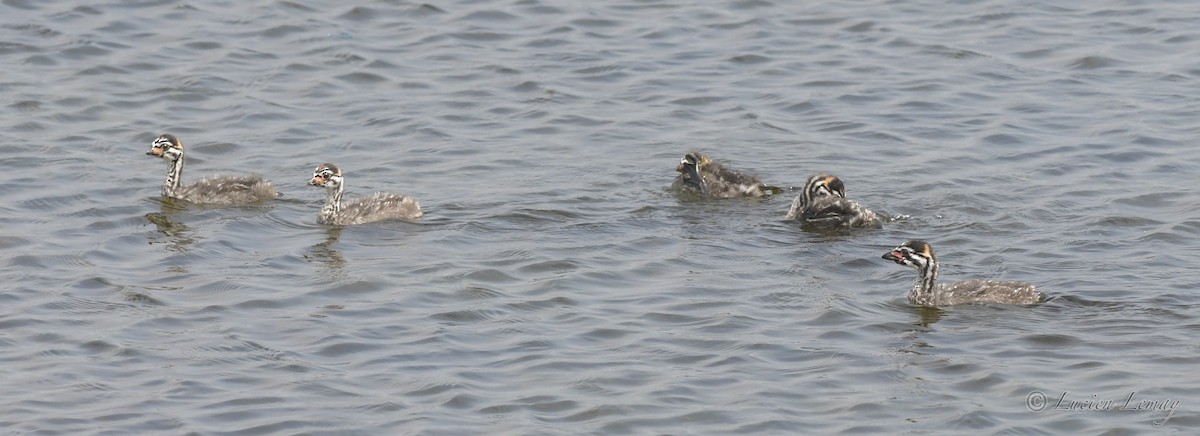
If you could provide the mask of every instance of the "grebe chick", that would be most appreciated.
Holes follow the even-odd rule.
[[[930,245],[924,241],[915,240],[904,243],[881,257],[901,265],[911,266],[920,273],[917,283],[908,294],[909,300],[916,305],[933,307],[969,303],[995,303],[1026,305],[1041,303],[1044,299],[1032,283],[1006,281],[970,280],[949,284],[935,283],[938,275],[938,262]]]
[[[327,194],[326,201],[318,216],[318,223],[330,225],[351,225],[391,219],[412,220],[422,217],[423,213],[417,201],[407,196],[381,192],[367,197],[357,198],[342,204],[344,180],[341,170],[333,164],[323,163],[316,168],[309,185],[326,188]]]
[[[193,203],[234,205],[253,203],[277,198],[281,195],[269,182],[256,175],[239,177],[223,176],[205,177],[190,185],[182,185],[181,178],[184,165],[184,150],[182,142],[175,135],[163,134],[154,141],[147,155],[163,158],[168,161],[168,171],[162,187],[162,196],[185,200]]]
[[[824,227],[862,228],[882,228],[882,222],[877,214],[863,207],[853,200],[847,199],[844,184],[836,175],[818,174],[809,178],[800,194],[793,202],[784,220],[795,220]]]
[[[781,193],[784,189],[766,185],[756,177],[740,173],[729,169],[705,155],[698,152],[693,152],[685,155],[675,170],[682,174],[674,181],[674,186],[678,188],[697,191],[704,195],[716,198],[755,197]]]

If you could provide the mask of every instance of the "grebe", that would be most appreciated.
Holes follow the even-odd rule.
[[[919,271],[919,279],[908,295],[909,300],[914,304],[922,306],[941,306],[968,303],[996,303],[1026,305],[1039,303],[1045,300],[1032,283],[1004,281],[971,280],[947,284],[936,283],[939,268],[937,260],[930,245],[924,241],[915,240],[904,243],[881,257],[899,264],[910,266]]]
[[[423,213],[417,201],[407,196],[388,193],[377,193],[371,196],[354,199],[346,203],[342,203],[344,180],[341,170],[333,164],[323,163],[315,169],[310,185],[326,188],[327,194],[326,201],[318,216],[318,223],[330,225],[351,225],[390,219],[413,220],[421,217]]]
[[[784,189],[766,185],[756,177],[743,174],[726,168],[719,163],[714,161],[707,156],[698,152],[693,152],[685,155],[675,170],[681,173],[674,183],[677,188],[695,190],[704,195],[719,198],[748,197],[756,197],[781,193]]]
[[[836,175],[818,174],[809,178],[799,196],[794,201],[784,220],[794,220],[825,227],[836,227],[855,228],[859,227],[882,228],[882,222],[877,214],[863,207],[856,202],[846,198],[844,183]]]
[[[185,186],[180,182],[184,165],[184,151],[182,142],[175,136],[170,134],[163,134],[154,141],[147,155],[159,157],[168,161],[168,170],[162,189],[162,196],[185,200],[193,203],[230,205],[237,204],[246,204],[278,198],[281,194],[269,182],[256,175],[240,177],[220,176],[203,178],[192,184]]]

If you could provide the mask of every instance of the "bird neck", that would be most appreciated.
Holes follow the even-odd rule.
[[[325,205],[322,207],[321,214],[322,218],[328,221],[335,217],[341,209],[341,202],[344,186],[344,178],[342,182],[336,185],[337,186],[326,188],[327,194]]]
[[[184,163],[184,155],[180,154],[179,158],[174,160],[167,159],[168,163],[168,169],[166,177],[163,184],[162,191],[163,196],[170,197],[175,197],[178,189],[181,185],[181,180]]]
[[[806,186],[803,190],[799,198],[800,200],[800,206],[803,208],[808,206],[812,204],[812,194],[810,189]]]
[[[920,275],[917,282],[909,293],[908,297],[914,304],[926,306],[932,306],[934,294],[935,282],[937,279],[939,267],[936,259],[930,259],[923,268],[920,269]]]

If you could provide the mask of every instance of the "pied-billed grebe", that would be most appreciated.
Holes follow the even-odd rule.
[[[381,192],[367,197],[356,198],[343,204],[344,177],[340,169],[335,164],[323,163],[316,168],[309,184],[313,186],[324,187],[327,192],[326,201],[318,216],[318,223],[330,225],[351,225],[391,219],[412,220],[422,217],[423,213],[417,201],[407,196]]]
[[[937,259],[930,245],[924,241],[915,240],[906,242],[883,255],[882,259],[891,260],[898,264],[910,266],[917,270],[920,275],[916,284],[907,295],[912,304],[933,307],[969,303],[995,303],[1025,305],[1041,303],[1044,299],[1032,283],[1006,281],[972,280],[957,282],[949,284],[936,283],[939,268]]]
[[[882,222],[877,214],[863,207],[855,201],[846,198],[844,183],[836,176],[825,174],[818,174],[809,178],[800,194],[793,202],[789,211],[785,217],[786,220],[794,220],[823,227],[835,227],[852,228],[863,227],[878,228],[882,227]]]
[[[755,197],[781,193],[784,189],[766,185],[756,177],[740,173],[729,169],[705,155],[698,152],[690,152],[683,157],[676,170],[681,173],[674,183],[678,189],[691,190],[697,191],[704,195],[716,198]]]
[[[256,175],[238,177],[224,176],[205,177],[189,185],[183,185],[181,181],[184,164],[184,150],[182,142],[175,135],[163,134],[154,141],[147,155],[163,158],[168,161],[168,171],[162,187],[162,195],[195,203],[232,205],[253,203],[277,198],[281,195],[269,182]]]

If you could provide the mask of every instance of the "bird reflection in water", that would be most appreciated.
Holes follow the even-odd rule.
[[[160,212],[147,213],[144,217],[155,226],[158,233],[165,237],[168,249],[175,252],[187,252],[196,240],[190,236],[190,229],[184,224],[171,219],[184,207],[171,198],[162,198]],[[148,237],[149,244],[162,243],[159,237],[152,235]]]
[[[915,309],[919,318],[914,324],[922,327],[929,328],[942,317],[943,311],[936,307],[920,306]]]
[[[304,256],[307,261],[322,264],[332,269],[341,270],[346,262],[344,258],[338,250],[332,247],[337,243],[344,228],[345,227],[327,227],[324,229],[326,233],[326,239],[310,248]]]

